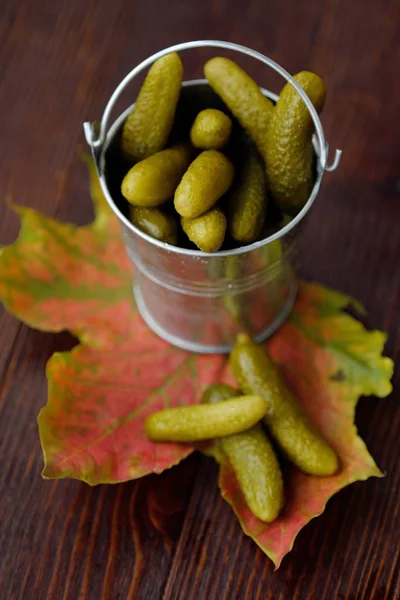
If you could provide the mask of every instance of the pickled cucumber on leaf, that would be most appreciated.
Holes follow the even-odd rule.
[[[313,156],[312,137],[314,129],[314,124],[310,113],[306,105],[292,84],[288,82],[283,88],[273,113],[267,134],[267,140],[265,157],[268,182],[273,198],[282,211],[291,214],[296,214],[306,203],[311,193],[313,185],[313,177],[312,160]],[[294,76],[295,81],[301,86],[308,96],[318,113],[322,111],[326,97],[326,90],[322,79],[314,73],[303,71]]]
[[[151,66],[132,110],[124,124],[122,134],[122,153],[126,160],[132,163],[140,161],[162,150],[166,144],[174,122],[175,113],[180,94],[183,75],[183,66],[178,53],[171,53],[159,59]]]
[[[313,427],[304,412],[282,380],[277,369],[265,349],[254,343],[246,334],[239,334],[235,345],[230,356],[230,364],[240,388],[247,394],[256,394],[264,398],[269,404],[270,408],[264,419],[265,424],[273,437],[292,463],[304,472],[313,475],[327,476],[335,473],[339,467],[338,457],[332,448]]]
[[[172,215],[166,214],[159,209],[155,208],[150,208],[131,206],[129,213],[131,222],[143,232],[158,240],[174,245],[177,243],[178,229],[178,223],[176,218]]]
[[[251,428],[243,432],[224,437],[218,440],[222,450],[228,459],[234,471],[248,506],[255,516],[265,522],[271,522],[276,519],[284,504],[283,482],[279,464],[272,446],[260,424],[256,424]],[[223,383],[208,387],[203,396],[203,402],[214,403],[225,401],[241,393]]]
[[[197,218],[189,219],[181,217],[181,225],[183,230],[191,241],[201,250],[204,252],[210,253],[218,251],[222,245],[224,241],[227,226],[226,217],[220,208],[214,208]]]
[[[201,153],[191,164],[183,176],[176,190],[174,198],[175,209],[182,217],[191,218],[199,217],[208,211],[231,186],[234,178],[234,168],[231,162],[220,152],[216,150],[206,150]]]
[[[198,114],[192,126],[190,135],[193,146],[200,149],[220,149],[228,143],[232,128],[232,121],[226,114],[218,110],[209,108],[202,111]]]
[[[121,190],[123,196],[133,205],[150,208],[159,206],[163,204],[173,197],[175,191],[182,177],[189,165],[192,157],[192,151],[189,145],[182,144],[171,147],[155,154],[134,165],[128,172],[122,181]]]
[[[254,425],[265,415],[268,405],[260,396],[239,396],[221,404],[209,405],[203,404],[167,409],[154,413],[145,420],[145,430],[148,437],[154,441],[164,441],[189,442],[215,438],[243,431]]]
[[[255,143],[262,157],[266,151],[266,136],[274,108],[272,102],[264,96],[256,82],[232,60],[222,57],[214,57],[204,65],[204,73],[210,85],[221,98]]]
[[[226,384],[221,383],[219,384],[214,384],[206,388],[202,396],[201,402],[205,404],[215,404],[232,398],[241,396],[240,390],[234,388]]]

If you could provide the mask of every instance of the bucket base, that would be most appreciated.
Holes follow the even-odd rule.
[[[134,283],[133,290],[136,304],[140,314],[147,325],[152,331],[164,340],[172,345],[187,351],[204,354],[226,354],[230,352],[234,345],[216,345],[216,346],[190,342],[167,332],[154,318],[147,308],[145,303],[139,286]],[[253,337],[254,341],[258,343],[263,341],[269,337],[282,325],[289,315],[294,305],[297,294],[297,285],[293,285],[289,295],[285,304],[277,318],[265,329]]]

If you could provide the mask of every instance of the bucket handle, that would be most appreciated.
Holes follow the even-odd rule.
[[[212,47],[235,51],[253,58],[272,68],[294,87],[305,103],[311,115],[314,125],[319,148],[319,159],[321,171],[334,171],[338,166],[341,158],[342,150],[336,150],[332,161],[328,163],[329,146],[325,140],[323,128],[317,112],[308,96],[301,87],[287,71],[277,63],[259,52],[238,44],[214,40],[198,40],[196,41],[186,42],[171,46],[154,54],[143,61],[129,72],[117,87],[109,99],[100,122],[85,122],[83,126],[86,140],[91,149],[98,168],[99,168],[103,146],[107,136],[109,122],[111,113],[119,97],[131,81],[141,72],[160,58],[171,53],[195,48]]]

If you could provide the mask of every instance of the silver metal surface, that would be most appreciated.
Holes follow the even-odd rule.
[[[334,170],[339,164],[341,151],[337,151],[332,164],[328,165],[328,148],[320,120],[309,98],[289,74],[272,60],[253,50],[231,43],[215,41],[196,41],[170,47],[149,57],[129,73],[119,85],[109,100],[100,123],[84,124],[85,135],[95,160],[102,189],[109,204],[120,221],[127,251],[135,267],[135,281],[134,292],[138,308],[147,324],[159,335],[172,344],[196,352],[227,352],[232,346],[238,333],[245,330],[260,342],[281,325],[293,306],[297,287],[292,261],[300,231],[304,228],[305,217],[317,196],[324,172]],[[210,254],[174,246],[155,240],[132,225],[111,197],[107,177],[107,151],[120,130],[132,107],[129,107],[107,131],[111,113],[116,101],[134,77],[160,57],[174,51],[179,51],[206,46],[224,48],[252,56],[276,71],[294,86],[305,102],[315,125],[314,147],[317,159],[315,184],[306,205],[285,227],[263,240],[244,247]],[[183,82],[183,88],[209,86],[205,79]],[[267,90],[261,91],[275,102],[279,96]]]

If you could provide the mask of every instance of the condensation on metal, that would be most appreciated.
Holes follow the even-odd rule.
[[[136,268],[134,292],[138,307],[144,319],[155,332],[170,343],[195,352],[228,352],[240,331],[246,330],[258,341],[264,339],[282,324],[293,306],[297,286],[291,263],[294,248],[306,215],[309,211],[318,193],[324,172],[333,170],[338,166],[341,151],[337,151],[332,163],[328,164],[329,149],[320,120],[310,100],[290,74],[272,60],[253,50],[232,43],[206,40],[190,42],[169,47],[151,56],[136,67],[124,78],[110,98],[100,122],[84,124],[85,135],[95,161],[101,186],[108,203],[121,222],[124,240],[129,255]],[[106,151],[132,108],[126,109],[108,130],[111,113],[119,96],[136,76],[158,59],[172,52],[203,47],[214,47],[237,51],[257,59],[277,72],[294,86],[307,106],[315,126],[313,144],[317,159],[315,183],[307,203],[295,218],[279,231],[260,241],[241,248],[210,254],[169,245],[150,237],[135,227],[122,213],[114,202],[108,189],[105,170]],[[182,83],[184,88],[208,85],[207,80],[193,80]],[[232,264],[239,264],[239,276],[229,275]],[[265,95],[276,102],[279,96],[262,88]],[[278,259],[274,253],[277,244],[281,251]]]

